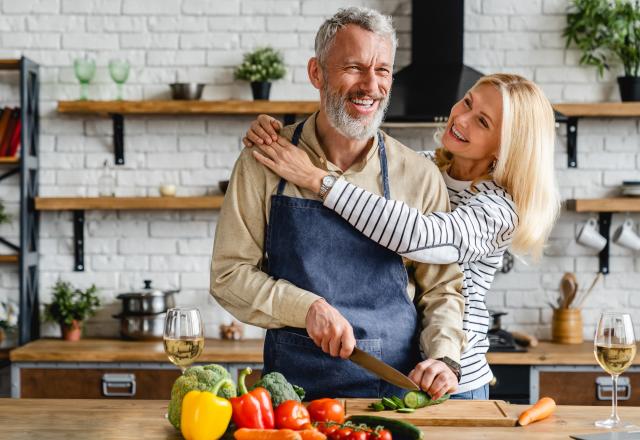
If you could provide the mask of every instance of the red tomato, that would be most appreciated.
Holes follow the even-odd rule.
[[[324,398],[311,401],[307,407],[312,421],[320,422],[327,421],[333,421],[339,423],[343,423],[345,418],[345,412],[343,407],[338,400],[329,398]]]
[[[385,429],[383,429],[378,431],[377,430],[378,437],[372,437],[375,438],[378,440],[392,440],[392,436],[391,432]]]
[[[351,435],[353,431],[351,428],[345,427],[339,429],[332,433],[332,435],[331,440],[349,440]]]
[[[328,435],[334,432],[339,429],[339,425],[322,423],[323,422],[319,422],[317,425],[317,429],[321,432],[327,435]]]
[[[365,431],[353,431],[349,437],[349,440],[370,440],[370,433]]]
[[[294,400],[288,400],[281,403],[275,410],[274,417],[275,415],[275,426],[279,429],[284,429],[301,430],[311,426],[311,423],[309,413],[303,404]]]

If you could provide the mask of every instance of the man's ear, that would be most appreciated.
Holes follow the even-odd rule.
[[[324,79],[322,70],[317,58],[313,57],[309,59],[307,68],[308,70],[308,75],[311,83],[316,89],[321,90],[324,83]]]

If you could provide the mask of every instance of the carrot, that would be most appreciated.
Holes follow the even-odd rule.
[[[537,403],[520,414],[518,421],[521,426],[525,426],[533,422],[545,419],[553,413],[556,407],[555,401],[551,398],[547,397],[542,397]]]
[[[298,435],[299,433],[302,439],[303,440],[325,440],[327,439],[326,435],[322,433],[315,429],[304,429],[306,430],[302,430],[298,431]]]
[[[242,428],[235,431],[234,436],[235,440],[302,440],[302,439],[299,433],[293,430],[287,429],[254,429]]]

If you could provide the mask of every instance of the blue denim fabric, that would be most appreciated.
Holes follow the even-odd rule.
[[[489,400],[489,385],[485,383],[485,385],[470,391],[465,392],[451,395],[450,399],[471,400]]]
[[[365,237],[333,211],[325,208],[321,202],[281,195],[286,181],[281,181],[276,195],[272,196],[270,215],[265,247],[268,259],[267,272],[277,279],[285,279],[299,287],[318,294],[339,310],[352,325],[358,347],[378,357],[406,374],[419,362],[417,310],[406,292],[408,278],[406,270],[399,256]],[[380,397],[384,395],[402,394],[402,390],[380,380],[352,362],[325,354],[308,336],[305,329],[285,328],[267,331],[264,352],[264,372],[280,371],[290,382],[305,387],[307,400],[328,396],[343,397]],[[379,148],[384,192],[388,199],[388,182],[384,141],[380,135]],[[294,133],[293,144],[297,143],[302,127],[301,122]]]

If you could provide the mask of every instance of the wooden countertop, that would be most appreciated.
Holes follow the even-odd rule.
[[[69,342],[58,339],[41,339],[29,343],[10,352],[10,358],[12,362],[168,362],[163,346],[162,341],[126,341],[114,339],[85,339],[75,342]],[[215,362],[262,363],[263,340],[255,340],[232,341],[215,339],[206,339],[204,351],[197,361],[210,363]]]
[[[77,342],[68,342],[57,339],[41,339],[11,351],[10,358],[12,362],[166,362],[167,360],[161,341],[126,341],[115,339],[83,339]],[[547,342],[541,342],[538,347],[529,349],[527,353],[487,353],[489,364],[498,365],[597,365],[593,353],[593,345],[591,341],[576,345],[564,345]],[[207,339],[204,351],[198,362],[219,362],[262,363],[263,340],[228,341],[216,339]],[[640,350],[638,350],[634,364],[640,364]]]
[[[107,439],[182,439],[181,435],[164,418],[167,406],[167,401],[139,400],[100,400],[0,399],[0,417],[1,435],[3,440],[44,438],[48,439],[84,440],[88,438]],[[485,427],[479,428],[443,427],[436,426],[423,428],[427,438],[441,438],[449,440],[510,440],[569,439],[570,434],[607,432],[592,425],[594,420],[608,417],[609,409],[603,407],[559,406],[554,416],[526,427]],[[619,415],[628,422],[640,425],[640,411],[636,408],[622,406]],[[516,415],[526,407],[517,405],[509,405],[507,409]]]

